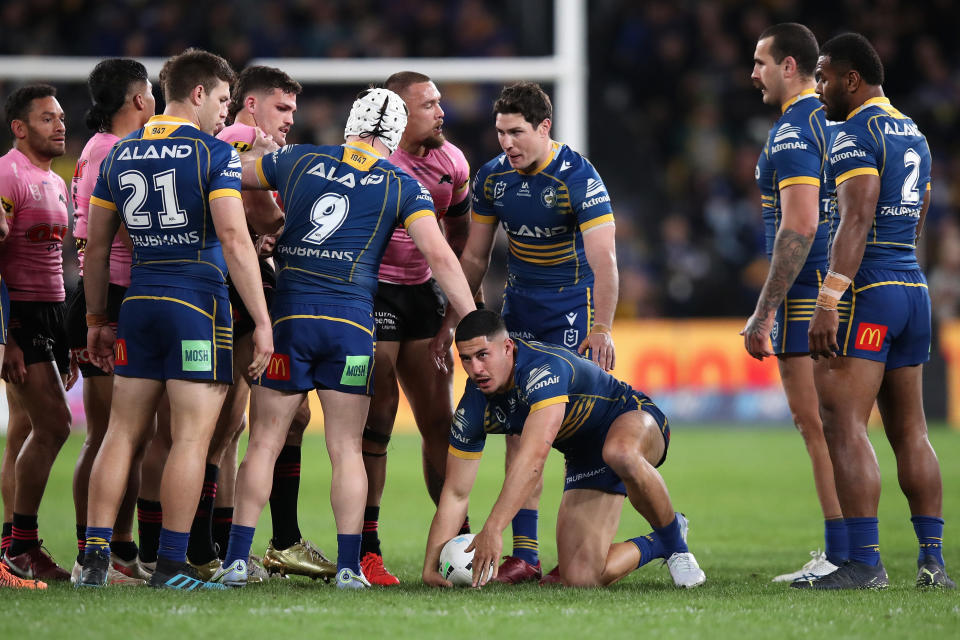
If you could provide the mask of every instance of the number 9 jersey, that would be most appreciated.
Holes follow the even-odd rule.
[[[278,264],[277,300],[291,295],[301,302],[325,302],[333,298],[340,304],[372,311],[373,298],[377,289],[380,263],[395,226],[399,223],[407,227],[418,218],[435,215],[431,194],[414,179],[382,157],[370,145],[357,141],[340,146],[288,145],[257,160],[256,169],[261,185],[277,191],[286,211],[284,231],[278,240],[275,253]]]
[[[122,139],[114,146],[101,165],[100,175],[89,202],[119,212],[134,247],[130,284],[171,286],[175,282],[210,293],[223,293],[227,269],[210,213],[209,202],[221,197],[240,197],[241,164],[238,154],[231,145],[200,131],[189,121],[167,115],[155,116],[142,128]]]

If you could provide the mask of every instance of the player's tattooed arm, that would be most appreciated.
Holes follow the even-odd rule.
[[[809,235],[789,229],[783,229],[777,235],[775,241],[772,260],[769,273],[757,305],[757,313],[765,315],[773,313],[785,298],[786,294],[804,265],[808,256],[813,240]]]
[[[819,220],[819,187],[806,184],[787,186],[781,193],[783,217],[775,239],[770,268],[754,312],[741,332],[746,350],[753,357],[759,359],[773,354],[768,338],[773,327],[776,310],[783,301],[805,263],[816,234]]]

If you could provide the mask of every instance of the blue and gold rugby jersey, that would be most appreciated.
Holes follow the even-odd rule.
[[[859,175],[878,175],[881,180],[881,188],[872,228],[868,232],[861,268],[882,268],[896,270],[919,269],[915,251],[915,235],[926,192],[930,189],[931,173],[931,157],[926,139],[911,119],[893,107],[887,98],[879,97],[869,100],[852,112],[837,130],[830,147],[827,171],[838,187],[846,180]]]
[[[830,232],[832,201],[823,176],[828,140],[824,110],[812,89],[803,92],[782,106],[782,115],[770,131],[767,141],[757,163],[755,173],[761,197],[767,256],[772,257],[775,239],[782,220],[781,190],[791,185],[802,184],[817,186],[820,191],[818,229],[801,273],[813,273],[818,269],[825,275],[828,259],[827,249]]]
[[[610,199],[603,181],[588,160],[565,145],[554,142],[551,154],[544,164],[531,173],[524,173],[512,168],[505,154],[501,154],[480,168],[476,175],[473,190],[473,221],[489,224],[502,223],[509,241],[508,283],[523,288],[560,288],[574,285],[591,286],[594,277],[585,257],[581,232],[603,223],[613,221]]]
[[[599,445],[593,438],[598,431],[602,433],[623,410],[635,393],[632,388],[572,351],[556,345],[516,340],[515,368],[511,388],[506,392],[487,397],[469,379],[454,416],[449,439],[451,453],[457,457],[475,459],[481,456],[487,433],[520,435],[529,412],[554,404],[567,403],[562,425],[553,444],[554,448],[566,454],[587,446],[594,447]]]
[[[421,217],[435,215],[431,195],[417,181],[382,157],[367,143],[353,142],[338,146],[290,145],[257,160],[256,168],[261,185],[277,191],[286,211],[286,222],[275,251],[278,264],[277,296],[292,295],[300,302],[329,302],[334,295],[337,304],[370,309],[376,292],[380,262],[395,225],[402,223],[406,227]]]
[[[133,263],[131,271],[131,285],[186,286],[196,290],[214,293],[223,293],[227,268],[210,213],[209,202],[220,197],[240,197],[241,160],[232,146],[200,131],[190,121],[166,115],[152,117],[145,126],[117,142],[102,163],[97,183],[90,200],[94,204],[119,212],[133,244]]]

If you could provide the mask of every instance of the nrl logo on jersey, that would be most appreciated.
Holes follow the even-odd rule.
[[[545,364],[532,370],[529,375],[525,386],[527,395],[547,386],[560,382],[560,377],[552,374],[549,364]]]
[[[504,196],[507,186],[506,182],[499,181],[495,183],[493,190],[493,199],[498,200]]]

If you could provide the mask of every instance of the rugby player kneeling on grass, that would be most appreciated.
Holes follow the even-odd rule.
[[[683,515],[674,511],[663,479],[655,469],[664,461],[670,437],[666,418],[650,399],[573,352],[560,346],[510,339],[501,317],[489,309],[469,313],[458,325],[455,338],[460,360],[470,379],[453,419],[444,486],[428,538],[423,571],[423,582],[435,586],[452,586],[438,572],[438,558],[444,543],[455,535],[463,521],[487,433],[520,435],[520,447],[515,460],[508,468],[501,492],[483,528],[466,551],[474,550],[473,585],[478,587],[495,578],[502,545],[502,532],[538,482],[551,445],[563,453],[566,460],[566,480],[557,523],[558,567],[541,581],[576,586],[610,585],[655,558],[665,558],[675,585],[690,588],[703,584],[706,578],[686,544],[687,522]],[[619,524],[624,494],[655,530],[647,535],[611,544]]]

